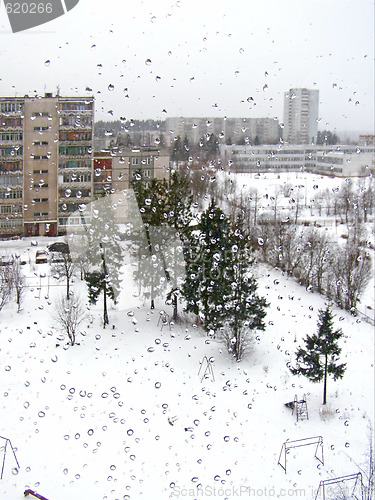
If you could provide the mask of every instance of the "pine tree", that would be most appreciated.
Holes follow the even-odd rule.
[[[338,364],[339,356],[341,352],[341,348],[339,348],[338,343],[343,334],[341,329],[333,331],[333,316],[330,307],[327,305],[325,310],[319,310],[318,329],[318,333],[311,336],[307,335],[304,340],[305,344],[305,348],[299,347],[296,353],[297,368],[290,368],[293,375],[305,375],[313,384],[323,380],[323,405],[326,405],[327,389],[327,381],[328,375],[331,375],[335,381],[342,378],[346,369],[346,364]]]
[[[249,233],[245,230],[243,214],[240,212],[237,216],[231,232],[231,246],[230,250],[231,254],[231,264],[233,268],[232,276],[231,293],[227,300],[225,307],[225,326],[223,330],[223,337],[229,352],[233,354],[234,358],[239,361],[245,353],[249,338],[249,332],[256,330],[265,330],[265,325],[263,320],[266,315],[265,309],[268,305],[265,299],[260,297],[257,293],[258,284],[251,270],[254,264],[254,259],[251,254],[250,238]]]
[[[199,234],[199,230],[197,229],[190,232],[190,237],[184,243],[183,252],[184,250],[184,257],[186,264],[185,278],[181,288],[182,295],[186,302],[185,310],[198,316],[200,310],[199,301],[200,276],[202,268],[200,255]]]
[[[87,254],[90,271],[86,273],[85,280],[88,286],[89,301],[93,304],[97,302],[101,293],[103,293],[103,322],[104,328],[109,323],[107,303],[107,297],[116,303],[120,290],[120,285],[121,247],[119,243],[119,230],[116,222],[114,209],[111,204],[111,197],[107,196],[93,203],[91,226],[87,234]]]

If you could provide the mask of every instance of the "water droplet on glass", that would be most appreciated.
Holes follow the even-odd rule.
[[[111,91],[113,91],[115,87],[114,86],[113,84],[109,84],[108,86],[108,90]]]

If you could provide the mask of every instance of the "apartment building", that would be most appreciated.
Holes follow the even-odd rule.
[[[23,114],[24,100],[19,98],[12,99],[0,99],[0,234],[21,234],[23,231],[23,211],[24,209],[23,196]]]
[[[47,93],[42,97],[0,97],[0,236],[23,235],[31,236],[63,234],[70,215],[92,199],[93,191],[93,180],[92,169],[94,102],[93,97],[64,97]]]
[[[197,117],[173,117],[166,120],[165,142],[167,147],[171,146],[175,138],[179,137],[183,140],[186,136],[190,145],[197,145],[201,139],[209,135],[213,134],[218,138],[220,143],[225,144],[253,143],[258,142],[262,144],[273,144],[278,143],[281,135],[279,121],[273,118],[235,118],[217,117],[213,118]]]
[[[316,144],[318,121],[319,99],[319,90],[312,90],[304,88],[293,88],[284,93],[284,119],[283,138],[286,143],[296,145],[307,145]]]
[[[129,189],[133,180],[139,176],[147,185],[153,178],[160,179],[168,179],[170,171],[170,162],[169,151],[151,147],[139,147],[141,148],[131,149],[122,148],[109,151],[95,152],[93,160],[94,184],[94,198],[102,196],[106,193],[117,193]]]

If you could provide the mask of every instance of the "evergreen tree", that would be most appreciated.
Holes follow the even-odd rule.
[[[193,202],[193,195],[188,177],[181,175],[174,171],[171,175],[168,186],[167,197],[167,217],[166,222],[173,232],[169,233],[176,244],[170,244],[164,248],[168,254],[169,269],[171,270],[169,282],[170,289],[166,299],[171,301],[173,309],[173,319],[176,320],[178,313],[178,297],[185,275],[186,270],[183,261],[183,255],[181,251],[186,244],[190,237],[190,225],[193,219],[193,215],[191,209]]]
[[[320,145],[326,144],[330,145],[334,145],[338,144],[340,140],[338,136],[334,133],[328,130],[324,130],[322,131],[318,131],[317,134],[317,144]]]
[[[257,291],[258,285],[256,279],[251,272],[251,269],[254,264],[254,259],[251,254],[250,237],[244,226],[244,219],[243,215],[240,211],[237,216],[230,235],[231,246],[230,250],[232,271],[232,277],[231,292],[226,302],[225,309],[225,326],[223,330],[223,335],[228,351],[233,354],[234,358],[239,362],[245,352],[248,342],[249,332],[256,330],[265,330],[265,325],[263,320],[266,315],[265,309],[268,305],[265,299],[258,296]]]
[[[183,248],[184,250],[184,257],[186,264],[186,269],[185,278],[181,288],[182,295],[186,302],[185,310],[198,316],[200,311],[199,302],[200,274],[202,270],[199,240],[199,230],[196,229],[190,232],[190,238],[186,240]]]
[[[166,198],[168,185],[166,180],[152,179],[150,185],[147,187],[139,174],[132,183],[142,220],[144,233],[142,232],[138,235],[138,239],[134,241],[135,252],[138,262],[138,268],[135,274],[135,278],[143,290],[145,297],[150,299],[150,308],[155,309],[155,297],[163,292],[164,279],[167,279],[168,274],[164,273],[163,277],[163,261],[159,251],[163,244],[163,237],[161,227],[166,224],[168,208]]]
[[[342,378],[346,369],[346,364],[338,364],[339,356],[341,352],[341,348],[339,348],[338,343],[343,334],[341,329],[333,331],[333,316],[330,308],[328,305],[325,310],[319,310],[318,329],[318,333],[311,336],[307,335],[304,340],[305,344],[305,348],[299,347],[296,353],[297,368],[290,368],[293,375],[304,375],[311,381],[315,383],[319,382],[323,380],[323,405],[326,405],[327,389],[327,381],[328,375],[331,375],[335,381]]]
[[[107,304],[107,297],[116,303],[120,290],[120,280],[121,250],[118,226],[116,222],[115,211],[111,204],[111,197],[107,196],[93,203],[91,227],[88,231],[87,254],[90,271],[86,273],[85,280],[88,286],[89,303],[95,304],[98,300],[99,296],[103,291],[103,322],[104,328],[109,322]]]
[[[136,278],[143,288],[145,295],[151,296],[151,308],[154,308],[154,297],[164,291],[166,285],[168,285],[167,301],[170,301],[173,307],[173,318],[176,319],[177,315],[178,296],[180,291],[181,281],[185,274],[185,266],[183,260],[183,242],[188,238],[187,233],[193,216],[191,211],[192,197],[189,179],[173,171],[169,181],[153,179],[149,187],[145,186],[141,179],[135,180],[134,187],[145,231],[145,238],[139,240],[135,246],[138,253],[138,260],[143,263],[137,271]],[[149,267],[151,258],[151,270]]]
[[[204,138],[202,138],[199,144],[202,147],[202,151],[203,157],[206,161],[211,160],[215,160],[219,152],[219,141],[216,135],[212,133],[211,134],[207,134]]]
[[[198,227],[199,235],[194,242],[187,265],[187,277],[183,287],[184,296],[187,301],[186,310],[201,315],[206,331],[217,331],[223,326],[225,319],[225,310],[224,305],[231,292],[232,272],[230,248],[230,228],[228,219],[212,198],[209,208],[202,214]]]
[[[173,145],[171,149],[171,161],[179,163],[177,162],[187,161],[189,157],[189,142],[187,137],[185,136],[184,140],[182,141],[180,136],[179,136],[175,138]]]

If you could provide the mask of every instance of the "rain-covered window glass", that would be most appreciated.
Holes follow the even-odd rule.
[[[0,498],[77,499],[113,500],[195,498],[374,498],[374,445],[375,203],[374,0],[262,0],[147,0],[137,1],[61,0],[0,0]]]

